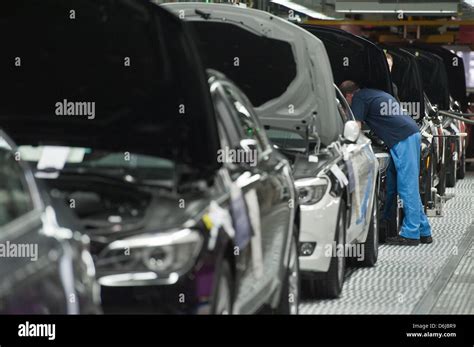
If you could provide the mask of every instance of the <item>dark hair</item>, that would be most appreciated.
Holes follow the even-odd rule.
[[[339,88],[344,96],[345,96],[348,94],[353,93],[357,90],[359,89],[359,85],[353,81],[349,80],[345,80],[347,81],[342,82]]]

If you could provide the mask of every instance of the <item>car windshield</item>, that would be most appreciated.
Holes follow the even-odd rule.
[[[22,160],[29,162],[38,171],[52,171],[89,173],[100,174],[123,179],[124,177],[130,181],[137,181],[145,183],[150,183],[156,180],[172,180],[175,167],[173,161],[163,158],[126,152],[114,152],[97,150],[90,148],[70,147],[48,146],[19,146],[19,152]]]
[[[306,152],[307,148],[306,139],[299,133],[288,130],[282,129],[267,129],[266,132],[271,141],[280,148],[286,150],[301,152]]]

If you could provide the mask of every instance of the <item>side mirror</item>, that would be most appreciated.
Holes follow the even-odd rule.
[[[344,139],[348,141],[353,143],[356,142],[360,135],[361,130],[358,123],[356,121],[350,120],[345,123],[344,128],[344,134],[343,132]]]

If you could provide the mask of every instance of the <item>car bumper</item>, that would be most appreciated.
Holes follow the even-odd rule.
[[[195,314],[210,313],[210,299],[212,292],[214,273],[214,268],[210,266],[203,266],[199,270],[195,269],[183,275],[172,274],[167,276],[152,278],[149,273],[135,273],[135,277],[128,274],[98,275],[98,281],[101,287],[101,296],[103,308],[105,313],[180,314]]]
[[[300,205],[300,245],[305,242],[311,242],[316,243],[315,249],[311,255],[307,256],[299,255],[300,266],[300,270],[304,272],[327,272],[330,264],[333,243],[335,239],[335,234],[337,222],[339,207],[341,200],[339,197],[333,197],[328,191],[321,201],[312,205]]]

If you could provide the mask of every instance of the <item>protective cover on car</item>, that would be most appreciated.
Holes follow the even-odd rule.
[[[406,47],[405,49],[415,55],[419,64],[422,76],[424,89],[431,103],[437,105],[439,110],[449,110],[449,90],[447,73],[442,59],[437,55],[427,51],[412,47]]]
[[[324,146],[337,139],[338,134],[342,133],[342,124],[336,116],[337,112],[334,100],[333,79],[329,61],[323,44],[311,34],[291,23],[266,12],[222,4],[188,3],[168,3],[162,5],[172,10],[181,18],[188,21],[194,28],[199,39],[198,44],[204,65],[222,72],[242,89],[254,106],[257,113],[264,125],[295,130],[305,134],[308,126],[310,131],[314,125]]]
[[[382,90],[393,95],[392,87],[389,69],[384,52],[373,43],[363,38],[339,29],[315,26],[313,25],[300,25],[305,29],[323,41],[330,59],[335,82],[339,86],[344,80],[352,80],[358,83],[362,87],[372,88]]]
[[[207,79],[191,37],[183,22],[172,13],[146,0],[46,0],[38,1],[17,0],[0,3],[0,40],[2,47],[0,58],[0,80],[2,100],[0,104],[0,126],[19,144],[73,146],[112,151],[121,151],[165,157],[200,168],[203,175],[218,167],[217,158],[219,139]]]
[[[391,73],[392,80],[398,88],[398,96],[401,102],[409,103],[412,105],[418,105],[411,110],[416,111],[412,115],[414,119],[419,119],[423,117],[425,110],[423,81],[420,69],[416,57],[411,53],[401,48],[390,46],[382,46],[383,49],[393,57],[393,65]]]
[[[466,87],[466,79],[463,58],[446,48],[442,47],[423,44],[418,43],[414,46],[437,55],[443,59],[448,79],[449,93],[454,99],[460,103],[463,112],[467,112],[468,105]]]

